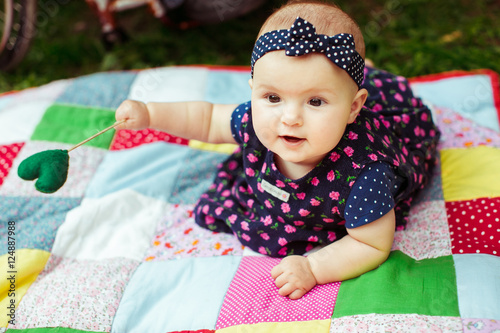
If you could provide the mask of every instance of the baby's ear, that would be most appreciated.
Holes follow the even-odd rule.
[[[359,90],[358,90],[355,96],[351,105],[351,109],[349,118],[348,122],[349,124],[354,122],[356,118],[364,104],[367,98],[368,94],[367,90],[363,88]]]
[[[253,88],[253,79],[249,79],[248,83],[251,89]]]

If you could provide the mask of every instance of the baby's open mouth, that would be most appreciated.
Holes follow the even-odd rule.
[[[304,139],[292,136],[281,136],[282,139],[286,142],[291,144],[295,144],[300,142],[304,140]]]

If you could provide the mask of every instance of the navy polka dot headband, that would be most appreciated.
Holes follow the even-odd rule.
[[[317,34],[314,26],[302,18],[298,17],[293,24],[290,29],[276,30],[268,32],[260,36],[256,42],[253,50],[251,62],[252,77],[255,62],[268,52],[279,50],[285,50],[287,56],[299,56],[313,52],[324,53],[330,61],[347,72],[357,85],[359,89],[363,81],[364,73],[364,60],[355,49],[355,43],[352,34],[342,33],[332,36]]]

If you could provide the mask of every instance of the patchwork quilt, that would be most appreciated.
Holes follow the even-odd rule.
[[[67,149],[114,123],[114,111],[123,100],[160,101],[205,100],[216,103],[240,103],[249,100],[249,68],[230,67],[187,66],[158,68],[139,71],[108,72],[54,82],[40,87],[0,95],[0,328],[0,332],[117,332],[453,332],[500,332],[500,106],[498,74],[487,70],[471,72],[451,72],[412,79],[415,93],[432,106],[435,120],[443,133],[439,148],[440,163],[435,169],[432,181],[417,198],[406,230],[397,232],[392,252],[388,260],[378,268],[352,280],[318,286],[298,301],[279,296],[269,272],[281,259],[265,257],[242,247],[233,235],[213,233],[194,224],[193,208],[198,198],[212,182],[218,165],[235,147],[231,145],[209,145],[176,137],[156,130],[111,130],[71,152],[68,179],[60,190],[50,195],[36,192],[33,182],[22,181],[16,174],[21,161],[35,153],[51,149]]]

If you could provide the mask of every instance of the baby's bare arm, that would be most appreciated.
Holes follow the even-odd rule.
[[[395,223],[394,209],[381,218],[364,226],[348,230],[348,235],[337,241],[306,257],[300,256],[288,256],[272,269],[271,274],[279,291],[280,295],[295,299],[300,298],[317,284],[323,284],[337,281],[341,281],[356,277],[377,267],[386,260],[391,250],[394,237]]]
[[[158,103],[152,102],[145,104],[139,101],[125,100],[116,111],[116,120],[119,121],[124,119],[128,120],[117,128],[119,129],[137,129],[152,128],[164,131],[170,134],[188,139],[193,139],[206,142],[215,143],[235,143],[230,130],[230,120],[232,112],[236,107],[236,105],[228,105],[214,104],[207,102],[190,102]]]
[[[392,210],[379,219],[366,225],[348,230],[348,235],[343,238],[308,256],[312,271],[319,285],[330,282],[341,281],[356,277],[364,273],[376,268],[388,258],[393,244],[395,228],[395,217],[394,210]]]

